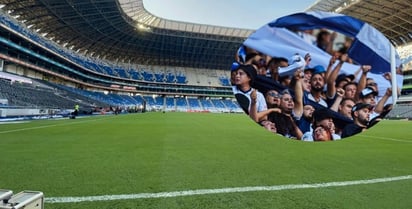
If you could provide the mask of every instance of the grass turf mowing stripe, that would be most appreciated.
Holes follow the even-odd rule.
[[[406,176],[401,176],[381,178],[358,180],[348,181],[334,182],[330,182],[310,184],[289,184],[285,185],[265,186],[241,187],[228,188],[212,189],[204,189],[194,190],[178,191],[170,192],[148,193],[130,194],[112,195],[92,196],[78,197],[46,197],[45,200],[46,203],[67,203],[102,201],[104,201],[134,199],[164,198],[173,197],[187,196],[200,195],[215,194],[230,193],[249,192],[264,191],[276,191],[298,189],[316,188],[337,187],[345,186],[358,185],[381,183],[396,181],[407,180],[412,179],[412,175],[404,175]]]

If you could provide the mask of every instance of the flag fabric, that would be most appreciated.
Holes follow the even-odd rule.
[[[374,79],[382,90],[379,91],[380,95],[384,94],[387,88],[391,86],[389,82],[381,76],[386,72],[390,72],[390,42],[378,31],[371,26],[355,18],[339,14],[323,12],[309,12],[307,13],[299,13],[283,17],[264,25],[253,33],[242,44],[273,57],[283,57],[288,59],[297,53],[304,57],[307,52],[311,54],[311,62],[309,67],[320,65],[325,67],[328,66],[331,55],[314,45],[307,42],[294,31],[326,28],[354,38],[354,41],[348,53],[349,57],[356,61],[359,64],[344,63],[340,73],[349,74],[354,74],[360,67],[360,65],[371,65],[372,69],[368,76]],[[403,80],[403,76],[397,74],[397,84],[401,89]],[[398,63],[400,63],[398,54],[396,56]]]
[[[360,20],[353,17],[335,13],[315,11],[317,12],[298,13],[280,18],[268,24],[271,27],[286,28],[292,31],[324,28],[329,29],[350,37],[354,38],[354,41],[348,52],[349,57],[350,57],[358,63],[362,65],[372,65],[372,73],[381,73],[390,72],[390,49],[391,43],[383,34],[370,25]],[[396,55],[398,66],[400,63],[400,59],[398,55]]]
[[[366,23],[363,22],[355,18],[336,13],[324,12],[317,11],[317,12],[298,13],[282,17],[273,21],[267,24],[271,27],[282,27],[287,28],[291,30],[306,30],[322,28],[326,28],[348,36],[354,37]]]

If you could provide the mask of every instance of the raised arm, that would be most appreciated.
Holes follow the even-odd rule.
[[[336,56],[333,56],[332,54],[330,61],[329,59],[329,63],[326,70],[324,78],[327,80],[329,77],[332,71],[332,68],[334,64],[336,61]]]
[[[340,56],[339,62],[334,69],[330,74],[326,81],[327,85],[327,91],[326,95],[328,98],[332,98],[334,97],[336,92],[335,81],[341,69],[343,64],[348,60],[348,55],[346,54],[344,54]],[[332,62],[332,59],[331,60]]]
[[[249,111],[249,117],[256,122],[259,122],[259,120],[257,112],[257,90],[255,89],[253,89],[250,95],[251,103]]]
[[[340,104],[342,101],[345,93],[344,89],[340,88],[339,87],[336,91],[336,95],[337,95],[334,102],[330,108],[332,110],[336,112],[338,112],[339,108],[338,110]]]
[[[299,69],[295,71],[294,75],[294,79],[296,80],[294,88],[295,93],[294,108],[294,113],[296,117],[301,117],[303,113],[303,87],[302,83],[303,81],[301,75],[303,70]]]
[[[384,95],[378,102],[374,109],[375,112],[380,114],[381,112],[382,114],[385,104],[389,98],[390,97],[392,96],[392,90],[391,88],[387,88],[387,89]]]
[[[357,91],[355,95],[355,101],[358,101],[359,99],[359,95],[366,86],[367,75],[370,70],[371,70],[371,66],[369,65],[362,65],[360,68],[362,72],[362,73],[357,86]]]

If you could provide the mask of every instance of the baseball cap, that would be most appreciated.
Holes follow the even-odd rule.
[[[353,118],[353,113],[362,109],[366,108],[370,110],[373,106],[369,104],[365,103],[359,103],[355,104],[352,108],[351,113]]]
[[[313,67],[313,73],[316,74],[327,72],[326,71],[324,67],[320,65],[317,65]]]
[[[372,95],[377,96],[378,93],[375,91],[374,90],[374,89],[370,87],[367,87],[363,89],[360,94],[360,98],[363,98],[371,94],[374,94]]]

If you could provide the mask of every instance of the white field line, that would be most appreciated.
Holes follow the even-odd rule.
[[[377,139],[385,140],[394,141],[401,142],[412,143],[412,141],[408,140],[397,139],[393,138],[386,137],[370,136],[361,136],[363,137]]]
[[[309,184],[289,184],[285,185],[265,186],[241,187],[228,188],[212,189],[204,189],[194,190],[178,191],[170,192],[148,193],[128,194],[112,195],[92,196],[74,197],[46,197],[45,200],[46,203],[67,203],[103,201],[121,200],[134,199],[147,199],[158,198],[179,197],[184,196],[203,195],[212,194],[235,193],[245,192],[268,191],[277,191],[297,189],[318,188],[333,187],[337,187],[355,185],[359,185],[380,183],[396,181],[407,180],[412,179],[412,175],[405,175],[407,176],[402,176],[382,178],[360,180],[348,181],[336,182],[332,182]]]
[[[81,123],[90,122],[96,121],[104,119],[104,117],[102,117],[102,118],[90,120],[84,120],[73,122],[68,123],[54,124],[41,126],[31,127],[27,128],[15,129],[4,131],[0,131],[0,134],[16,132],[31,130],[46,128],[58,126],[63,126],[77,124]],[[67,120],[69,120],[68,118]]]
[[[29,123],[29,121],[1,121],[0,124],[14,124],[25,123]]]

